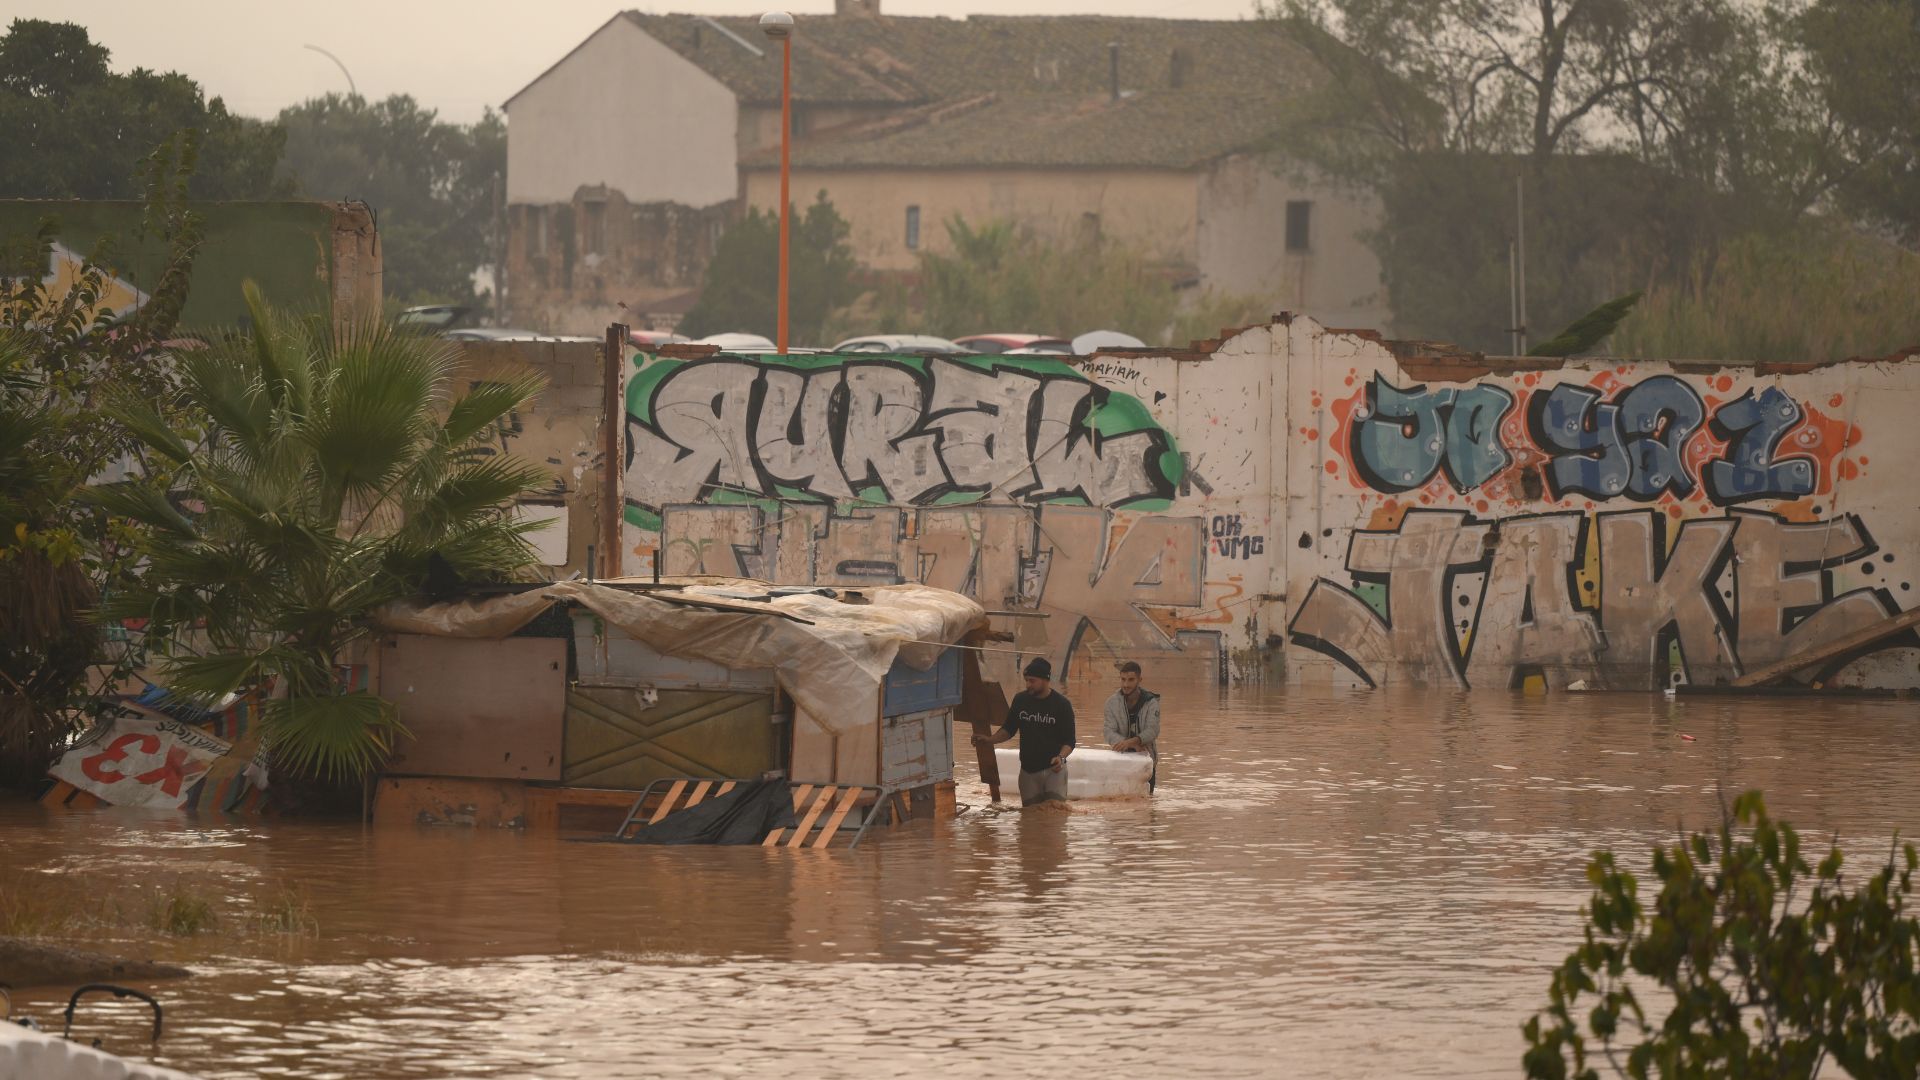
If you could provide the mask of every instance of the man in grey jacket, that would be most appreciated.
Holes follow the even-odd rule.
[[[1144,752],[1153,756],[1155,769],[1149,783],[1151,793],[1157,780],[1157,744],[1160,733],[1160,696],[1141,687],[1142,668],[1136,661],[1128,660],[1118,664],[1120,688],[1106,703],[1104,711],[1103,737],[1112,750],[1123,752]]]

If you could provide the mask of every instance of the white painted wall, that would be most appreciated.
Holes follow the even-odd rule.
[[[731,90],[621,16],[610,21],[553,69],[510,101],[509,109],[507,198],[511,204],[568,202],[580,186],[603,184],[621,191],[630,203],[669,201],[702,208],[737,196],[736,151],[737,102]]]
[[[1198,184],[1197,252],[1203,285],[1224,293],[1250,295],[1271,302],[1273,309],[1305,313],[1327,326],[1387,328],[1392,314],[1379,260],[1364,239],[1367,232],[1380,226],[1382,213],[1377,197],[1315,176],[1296,164],[1270,157],[1238,155],[1220,161]],[[1286,248],[1286,211],[1289,200],[1311,202],[1308,251],[1290,253]]]

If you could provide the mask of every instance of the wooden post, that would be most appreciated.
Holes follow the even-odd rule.
[[[622,480],[623,463],[622,440],[625,424],[625,409],[622,395],[629,328],[616,322],[608,328],[604,347],[602,445],[603,472],[601,477],[600,552],[599,576],[610,579],[621,576],[622,523],[624,511]]]
[[[1004,692],[998,684],[986,680],[980,672],[979,653],[969,648],[963,666],[962,701],[955,715],[967,722],[972,735],[992,735],[999,724],[1004,721],[1008,705]],[[991,801],[997,803],[1001,801],[1000,789],[1001,781],[993,746],[975,745],[980,775],[989,788]],[[977,645],[988,638],[986,634],[975,633],[968,636],[962,644]]]

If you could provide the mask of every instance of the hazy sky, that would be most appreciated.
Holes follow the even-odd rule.
[[[411,0],[337,0],[299,5],[246,0],[10,0],[8,15],[83,22],[96,41],[109,47],[116,71],[139,67],[182,71],[243,115],[270,116],[284,106],[331,91],[345,91],[346,79],[329,59],[302,47],[310,43],[332,52],[346,65],[362,94],[374,98],[407,91],[451,120],[475,120],[487,105],[497,106],[623,7],[584,0],[466,0],[460,4]],[[882,0],[884,12],[913,15],[1101,13],[1132,16],[1242,18],[1252,11],[1252,0],[968,0],[955,5],[929,0]],[[707,14],[750,14],[766,9],[724,0],[666,0],[624,6],[659,12],[686,11]],[[805,0],[790,8],[797,13],[830,13],[832,0]]]

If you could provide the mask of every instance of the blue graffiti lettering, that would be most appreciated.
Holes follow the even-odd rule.
[[[1631,472],[1627,488],[1628,497],[1641,501],[1652,501],[1671,489],[1681,499],[1692,494],[1697,486],[1685,468],[1684,453],[1686,443],[1706,419],[1704,405],[1697,393],[1681,379],[1662,374],[1640,382],[1620,398],[1616,418],[1629,459]]]
[[[1513,459],[1500,439],[1500,424],[1512,409],[1514,400],[1511,394],[1497,386],[1479,385],[1459,391],[1446,423],[1447,453],[1444,465],[1455,488],[1463,493],[1484,484],[1510,465]]]
[[[1378,491],[1401,492],[1425,485],[1444,467],[1450,483],[1462,493],[1480,486],[1511,464],[1512,457],[1500,440],[1499,425],[1513,406],[1512,395],[1495,385],[1429,390],[1421,385],[1402,392],[1376,373],[1366,392],[1366,404],[1355,416],[1351,448],[1353,461],[1365,480]]]
[[[1534,440],[1552,456],[1545,471],[1551,494],[1556,498],[1575,493],[1601,500],[1625,494],[1632,476],[1632,462],[1617,431],[1618,404],[1600,404],[1601,392],[1586,386],[1563,384],[1533,399],[1531,422]]]
[[[1811,493],[1815,486],[1815,464],[1810,458],[1796,457],[1775,461],[1774,454],[1787,432],[1800,422],[1802,413],[1798,404],[1779,388],[1770,386],[1756,394],[1752,391],[1718,409],[1710,424],[1715,436],[1730,445],[1725,457],[1708,464],[1704,481],[1709,495],[1716,503],[1727,505],[1767,498],[1798,498]]]

